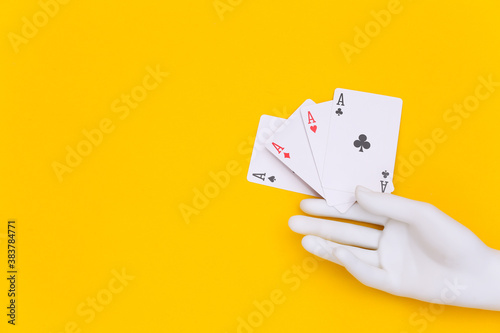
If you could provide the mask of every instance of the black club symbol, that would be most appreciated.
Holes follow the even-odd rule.
[[[389,174],[390,173],[386,170],[382,172],[383,177],[386,178],[387,178]]]
[[[363,152],[363,148],[365,149],[369,149],[371,146],[370,142],[367,141],[367,136],[363,134],[361,134],[360,136],[359,134],[358,140],[356,140],[354,141],[354,145],[356,148],[360,148],[359,151],[359,152]]]
[[[338,116],[342,115],[343,113],[341,109],[342,108],[338,108],[335,112]]]

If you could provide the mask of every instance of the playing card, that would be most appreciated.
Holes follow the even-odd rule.
[[[328,205],[333,206],[338,210],[343,213],[345,212],[356,202],[355,193],[346,191],[342,191],[333,189],[326,189],[325,187],[324,191],[325,197],[325,201],[326,199]]]
[[[301,107],[301,115],[303,123],[307,136],[309,144],[320,179],[323,173],[324,160],[326,152],[329,127],[330,125],[331,111],[333,107],[333,101],[330,101],[321,103],[309,105]]]
[[[279,127],[283,125],[286,119],[279,118],[266,115],[262,115],[259,124],[247,176],[247,180],[254,183],[260,184],[282,189],[314,196],[319,196],[316,192],[286,166],[270,152],[264,146],[266,141]]]
[[[398,98],[337,88],[335,92],[333,101],[334,107],[331,112],[330,128],[328,135],[327,151],[325,157],[322,181],[326,198],[339,191],[345,191],[353,196],[356,185],[362,185],[374,191],[390,193],[394,188],[392,182],[402,106],[402,100]],[[341,114],[336,113],[339,109]]]
[[[266,148],[275,156],[319,194],[323,197],[323,191],[312,153],[309,144],[304,126],[300,114],[300,108],[314,104],[313,100],[308,100],[303,103],[269,139],[265,143]]]
[[[333,109],[334,105],[333,101],[328,101],[322,103],[311,105],[301,107],[301,115],[309,143],[320,179],[320,182],[323,173],[324,161],[326,153],[328,136],[332,111],[338,116],[342,115],[342,110],[338,107]],[[352,206],[356,200],[354,194],[355,193],[328,189],[329,194],[327,198],[327,202],[330,206],[334,206],[340,211],[344,212]]]

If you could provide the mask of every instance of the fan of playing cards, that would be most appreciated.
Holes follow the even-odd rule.
[[[393,176],[402,107],[402,100],[398,98],[344,89],[336,88],[333,100],[317,104],[308,99],[287,119],[263,115],[260,120],[247,177],[248,181],[273,187],[325,198],[328,205],[333,206],[342,213],[347,211],[355,202],[355,189],[358,184],[375,191],[389,193],[394,190]]]

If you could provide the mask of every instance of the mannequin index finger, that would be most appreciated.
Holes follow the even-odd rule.
[[[356,198],[360,206],[366,211],[376,215],[385,216],[392,219],[411,224],[418,225],[429,223],[435,224],[447,219],[449,218],[438,209],[429,203],[413,200],[391,194],[375,192],[360,186],[356,187]],[[446,219],[442,218],[446,216]]]

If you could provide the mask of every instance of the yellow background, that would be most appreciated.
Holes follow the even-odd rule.
[[[288,116],[308,97],[319,103],[331,99],[335,88],[340,87],[400,97],[404,102],[396,171],[418,148],[414,139],[428,139],[435,128],[442,128],[448,137],[396,187],[396,194],[432,203],[474,231],[487,245],[500,249],[498,206],[500,139],[498,135],[500,86],[456,129],[443,119],[446,110],[474,95],[480,75],[500,82],[499,6],[493,1],[400,1],[401,10],[348,61],[339,48],[342,42],[354,45],[355,27],[362,29],[374,19],[370,12],[387,9],[389,1],[302,1],[224,0],[228,10],[219,16],[213,1],[117,1],[73,0],[59,6],[59,11],[15,52],[8,34],[22,35],[23,17],[31,21],[41,9],[39,2],[6,0],[0,4],[1,82],[0,243],[3,273],[5,269],[7,219],[17,219],[18,298],[17,326],[6,325],[6,279],[1,285],[2,331],[63,333],[70,322],[82,332],[237,332],[239,318],[246,320],[257,310],[253,303],[268,300],[275,289],[286,299],[253,331],[335,332],[340,331],[387,332],[496,332],[500,326],[499,313],[446,306],[443,313],[423,320],[419,309],[430,310],[427,303],[393,296],[362,286],[341,267],[323,261],[296,285],[285,278],[298,277],[291,269],[311,260],[300,244],[301,237],[288,229],[287,219],[298,213],[302,195],[250,183],[245,179],[253,140],[261,114]],[[74,149],[85,137],[81,131],[94,129],[107,117],[115,127],[71,173],[65,173],[61,183],[53,170],[53,162],[65,163],[67,145]],[[124,120],[112,108],[112,102],[143,83],[148,66],[170,73]],[[209,174],[224,171],[228,163],[238,164],[230,183],[187,220],[180,213],[181,204],[192,206],[195,192],[214,182]],[[80,304],[104,291],[113,280],[113,269],[135,277],[90,321],[76,311]]]

